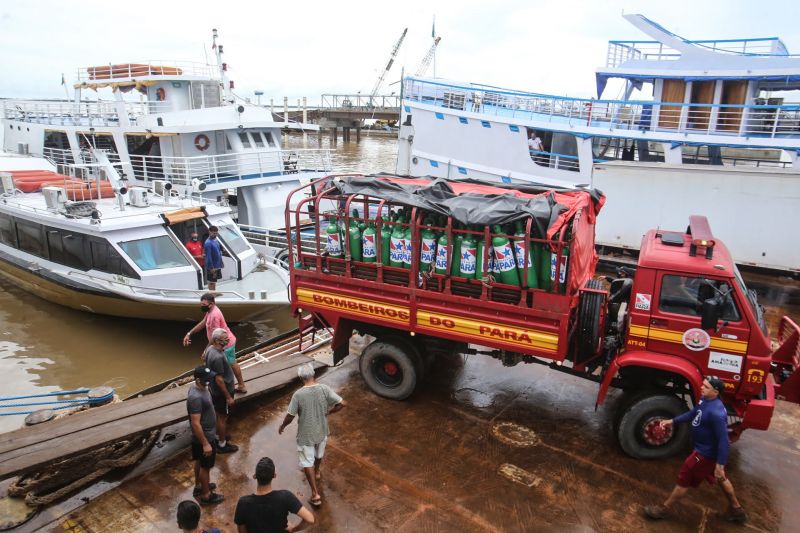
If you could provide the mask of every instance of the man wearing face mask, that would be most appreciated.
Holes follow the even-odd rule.
[[[243,394],[247,393],[240,366],[236,361],[235,352],[236,338],[230,330],[220,309],[215,303],[215,296],[211,293],[205,293],[201,298],[201,310],[203,314],[203,318],[187,333],[183,339],[183,345],[188,347],[191,343],[191,336],[205,327],[209,346],[212,344],[212,335],[214,330],[220,328],[225,330],[229,341],[225,346],[223,351],[230,366],[236,378],[237,385],[234,391]]]
[[[193,258],[198,264],[202,268],[204,267],[203,250],[203,245],[199,241],[197,232],[193,231],[190,236],[190,240],[185,243],[185,246]]]

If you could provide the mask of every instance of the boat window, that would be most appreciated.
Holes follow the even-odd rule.
[[[13,247],[17,248],[17,240],[12,217],[4,214],[0,214],[0,242]]]
[[[275,147],[276,145],[271,132],[264,132],[264,136],[266,140],[269,147]]]
[[[87,248],[88,244],[85,236],[80,234],[66,233],[62,234],[62,239],[64,254],[64,264],[73,268],[84,270],[89,270],[92,266]]]
[[[17,233],[19,245],[19,249],[37,256],[44,258],[48,258],[47,250],[44,244],[44,238],[41,225],[21,220],[17,220]]]
[[[616,160],[629,161],[656,162],[664,162],[663,143],[658,141],[636,140],[618,137],[592,137],[592,146],[594,162],[599,162]]]
[[[250,148],[251,144],[248,136],[246,132],[241,132],[238,134],[244,148]]]
[[[219,236],[226,245],[236,254],[249,250],[250,247],[245,239],[233,225],[224,225],[219,227]]]
[[[264,147],[264,143],[260,132],[256,131],[255,130],[252,134],[253,139],[257,148],[262,148]]]
[[[58,230],[50,228],[46,228],[47,245],[51,261],[61,264],[65,264],[63,245],[62,237]]]
[[[129,256],[140,269],[145,270],[149,270],[189,266],[189,262],[181,251],[168,236],[159,236],[157,237],[124,242],[119,243],[120,248]]]
[[[89,150],[92,148],[108,151],[117,154],[117,149],[116,144],[112,135],[110,134],[96,134],[80,133],[78,137],[81,150]]]
[[[128,277],[136,277],[132,269],[117,251],[107,241],[95,238],[91,238],[90,245],[93,269],[113,274],[117,274]]]

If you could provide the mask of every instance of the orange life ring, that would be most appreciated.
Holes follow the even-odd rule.
[[[165,101],[166,99],[166,94],[165,89],[160,87],[156,91],[156,97],[157,101]]]
[[[204,151],[208,149],[210,145],[210,140],[208,136],[204,134],[200,134],[195,137],[194,142],[195,147],[200,151]]]

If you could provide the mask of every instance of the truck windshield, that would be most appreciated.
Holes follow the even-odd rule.
[[[758,322],[758,324],[762,331],[766,334],[767,332],[763,309],[758,303],[757,298],[757,293],[753,290],[749,290],[739,271],[737,266],[734,264],[733,268],[736,280],[746,300]]]

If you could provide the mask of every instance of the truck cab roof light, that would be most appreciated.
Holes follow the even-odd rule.
[[[713,259],[713,249],[716,244],[707,219],[705,216],[693,215],[689,217],[689,225],[686,233],[692,237],[689,253],[693,258],[697,253],[697,248],[705,248],[705,259]]]

